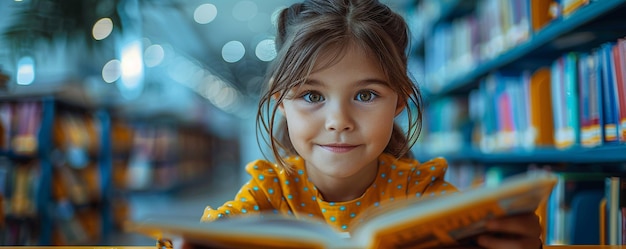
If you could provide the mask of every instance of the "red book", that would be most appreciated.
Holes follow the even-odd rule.
[[[612,51],[614,59],[614,75],[618,93],[618,101],[619,117],[618,121],[619,127],[619,142],[626,142],[626,55],[626,37],[618,40],[616,46],[614,46]]]

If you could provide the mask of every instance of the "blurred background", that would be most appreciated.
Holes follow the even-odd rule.
[[[217,206],[232,197],[247,178],[242,169],[248,161],[263,158],[256,141],[255,124],[256,108],[267,64],[275,57],[274,40],[276,14],[296,0],[0,0],[0,151],[0,191],[2,195],[2,220],[0,228],[0,245],[154,245],[154,240],[143,236],[123,233],[123,221],[170,215],[187,216],[199,219],[206,205]],[[411,0],[386,1],[400,12],[414,5]]]
[[[124,222],[164,216],[199,218],[206,205],[218,206],[233,197],[247,177],[243,169],[247,162],[265,157],[257,144],[254,117],[266,67],[275,58],[274,40],[276,14],[295,0],[0,0],[0,245],[155,245],[154,239],[123,231]],[[410,27],[409,71],[425,97],[421,137],[412,151],[421,162],[442,155],[451,164],[445,178],[461,190],[483,184],[496,184],[508,176],[531,170],[548,169],[559,175],[559,182],[552,195],[538,210],[544,230],[545,244],[625,244],[626,211],[626,44],[625,0],[382,0],[404,17]],[[602,218],[596,216],[602,210],[607,212]],[[607,208],[598,207],[604,200]]]

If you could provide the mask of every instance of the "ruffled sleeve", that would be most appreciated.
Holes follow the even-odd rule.
[[[207,206],[204,211],[200,221],[212,221],[217,219],[234,215],[238,215],[257,214],[262,212],[275,210],[273,203],[273,197],[280,196],[281,189],[278,182],[271,180],[276,178],[277,172],[276,166],[264,160],[258,160],[250,163],[246,166],[246,171],[250,174],[251,178],[248,182],[243,185],[233,200],[228,201],[218,208],[214,208]]]
[[[408,181],[407,195],[416,197],[440,195],[449,193],[458,192],[457,188],[443,179],[448,168],[447,160],[440,158],[436,158],[426,162],[418,164],[412,172]]]

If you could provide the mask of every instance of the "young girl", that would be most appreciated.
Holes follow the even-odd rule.
[[[247,165],[246,170],[253,177],[241,189],[235,198],[216,209],[207,206],[202,217],[203,222],[229,216],[270,212],[324,220],[339,231],[350,231],[349,225],[363,210],[390,201],[432,195],[439,195],[456,191],[454,187],[443,180],[447,165],[441,157],[423,164],[411,158],[410,149],[419,134],[422,110],[420,92],[407,73],[407,56],[408,34],[407,25],[401,17],[376,0],[306,0],[282,11],[279,17],[276,42],[277,56],[268,72],[268,88],[261,98],[257,120],[258,127],[265,130],[269,136],[265,137],[273,152],[275,162],[257,160]],[[489,230],[510,236],[483,236],[478,239],[479,245],[486,248],[541,248],[539,221],[534,213],[495,220],[487,225]],[[395,123],[395,117],[405,110],[408,117],[406,133]]]

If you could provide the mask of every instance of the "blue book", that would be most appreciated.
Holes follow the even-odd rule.
[[[590,69],[588,65],[589,55],[588,53],[581,53],[577,64],[578,68],[579,90],[579,99],[580,131],[580,137],[581,145],[585,147],[591,147],[595,145],[592,142],[590,111],[590,90],[589,73]]]
[[[615,143],[619,142],[618,131],[619,117],[618,110],[618,101],[617,88],[614,77],[613,72],[614,63],[613,62],[612,49],[615,44],[616,43],[610,42],[601,45],[600,51],[602,63],[602,77],[603,99],[602,105],[604,125],[603,127],[604,133],[604,142],[609,143]]]

